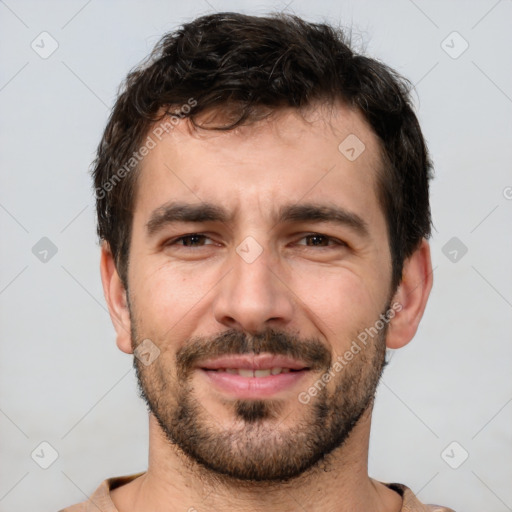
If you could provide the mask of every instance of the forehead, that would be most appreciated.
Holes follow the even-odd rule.
[[[217,203],[234,213],[239,212],[249,216],[263,215],[276,210],[280,204],[301,201],[339,204],[365,217],[370,223],[383,216],[378,206],[376,179],[380,164],[380,146],[377,138],[360,113],[342,105],[330,106],[319,106],[303,113],[293,109],[282,109],[263,120],[228,131],[193,129],[187,119],[182,120],[163,133],[158,123],[147,133],[154,143],[142,163],[138,180],[134,216],[149,216],[154,209],[170,201],[180,201]]]

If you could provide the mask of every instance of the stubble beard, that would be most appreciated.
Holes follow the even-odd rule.
[[[165,367],[162,355],[149,366],[145,366],[134,356],[134,362],[141,396],[168,440],[199,468],[215,476],[240,481],[251,481],[275,483],[288,481],[316,468],[335,450],[342,447],[365,412],[372,406],[379,380],[386,365],[385,354],[386,325],[333,379],[335,387],[322,386],[308,404],[300,404],[299,416],[292,427],[284,427],[286,416],[282,414],[286,404],[278,400],[238,400],[225,403],[234,419],[229,428],[223,427],[213,418],[195,396],[192,380],[194,362],[204,356],[234,353],[268,352],[289,355],[316,362],[318,379],[313,382],[321,382],[321,376],[332,368],[332,355],[319,340],[302,340],[280,331],[269,330],[257,336],[249,337],[238,331],[231,330],[209,339],[196,339],[184,344],[184,350],[176,354],[174,368]],[[143,339],[132,320],[132,342]]]

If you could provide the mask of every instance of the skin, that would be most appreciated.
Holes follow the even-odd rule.
[[[145,158],[139,179],[134,211],[128,275],[128,296],[117,272],[107,243],[102,246],[101,273],[105,295],[116,331],[118,348],[129,354],[133,352],[131,332],[154,341],[161,351],[156,368],[166,368],[170,385],[177,383],[173,356],[194,337],[213,337],[231,328],[251,335],[270,328],[320,340],[335,358],[350,348],[350,343],[361,329],[374,325],[387,304],[397,302],[402,308],[389,323],[385,337],[386,347],[397,349],[408,343],[415,334],[433,284],[429,246],[424,239],[404,265],[403,278],[397,290],[391,290],[391,258],[385,218],[376,196],[376,174],[380,166],[378,140],[359,113],[337,104],[332,110],[318,105],[304,117],[290,109],[279,111],[264,121],[227,132],[191,130],[186,120],[165,136]],[[325,467],[312,469],[285,483],[249,483],[221,477],[199,466],[168,440],[153,414],[149,414],[150,449],[148,471],[136,480],[112,491],[112,499],[119,511],[187,510],[296,511],[299,503],[307,511],[371,510],[375,512],[399,511],[402,497],[368,476],[367,462],[372,407],[371,403],[344,443],[330,454]],[[146,225],[156,209],[172,200],[194,204],[207,202],[224,207],[232,216],[227,222],[175,223],[149,237]],[[358,215],[367,224],[367,237],[348,226],[327,222],[276,222],[275,213],[282,205],[307,203],[331,204]],[[236,422],[231,402],[196,373],[190,382],[205,419],[214,430],[233,429]],[[278,421],[272,425],[283,434],[305,418],[309,409],[296,398],[319,378],[322,372],[308,372],[297,387],[279,393]],[[352,163],[337,148],[350,133],[364,142],[366,150]],[[250,265],[235,250],[248,235],[255,239],[263,251]],[[193,247],[164,244],[188,233],[201,233],[209,237],[206,244]],[[312,247],[304,236],[315,232],[343,242]],[[331,394],[341,375],[326,385]]]

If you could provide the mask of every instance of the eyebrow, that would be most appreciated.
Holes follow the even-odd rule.
[[[329,222],[349,227],[362,237],[369,237],[369,228],[365,220],[355,213],[337,206],[314,203],[283,205],[278,212],[274,225],[287,223],[310,222],[314,223]],[[233,218],[224,207],[205,202],[196,204],[172,202],[158,207],[151,215],[149,220],[146,224],[146,229],[148,236],[152,236],[169,224],[177,222],[199,223],[210,222],[218,222],[227,223]]]
[[[281,208],[278,216],[277,223],[296,222],[328,222],[337,224],[351,228],[359,235],[366,238],[369,237],[369,230],[367,222],[358,215],[343,208],[336,206],[312,203],[297,204],[286,206]]]
[[[208,221],[213,222],[228,222],[230,217],[224,208],[208,203],[191,204],[187,203],[172,202],[163,205],[154,211],[146,225],[146,229],[149,236],[153,235],[168,224],[179,222],[199,223]]]

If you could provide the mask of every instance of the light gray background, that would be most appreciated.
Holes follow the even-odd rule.
[[[418,113],[435,163],[436,179],[432,184],[434,289],[420,331],[411,344],[393,354],[378,394],[370,450],[370,474],[377,479],[407,483],[423,502],[449,505],[458,512],[501,512],[512,510],[512,269],[512,130],[512,1],[396,1],[278,1],[265,3],[216,0],[128,2],[114,1],[28,1],[0,0],[0,132],[2,140],[0,202],[1,249],[0,282],[0,430],[1,434],[0,511],[52,511],[85,499],[104,478],[145,470],[147,453],[147,415],[137,393],[130,357],[117,350],[100,283],[92,188],[87,172],[121,79],[148,53],[161,34],[196,16],[226,9],[258,13],[285,9],[315,21],[325,20],[353,27],[355,43],[409,77],[415,85]],[[48,59],[41,58],[30,46],[46,30],[60,45]],[[55,244],[59,251],[44,264],[32,253],[33,246],[44,236]],[[455,236],[468,248],[454,263],[441,250]],[[39,444],[49,442],[60,455],[47,470],[39,467],[52,453]],[[466,450],[470,456],[457,470],[449,467],[461,461]],[[462,55],[452,58],[465,45],[454,30],[470,45]],[[453,440],[458,444],[444,456],[440,455]]]

